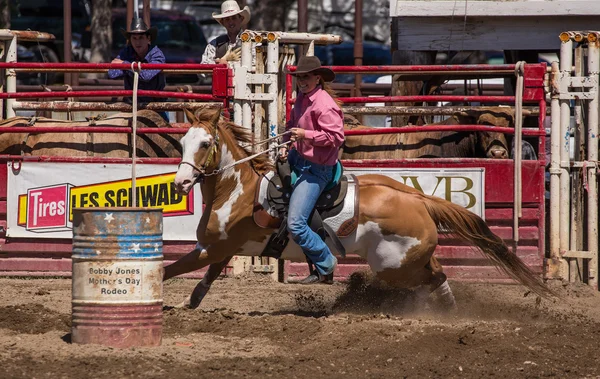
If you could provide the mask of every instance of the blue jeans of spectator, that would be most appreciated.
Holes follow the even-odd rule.
[[[328,183],[332,180],[333,172],[333,166],[320,165],[304,159],[295,149],[289,151],[288,160],[292,169],[296,172],[298,178],[296,182],[290,199],[288,215],[288,229],[293,239],[301,248],[322,275],[331,274],[335,268],[337,261],[328,247],[318,234],[313,231],[308,225],[309,218],[320,195]]]

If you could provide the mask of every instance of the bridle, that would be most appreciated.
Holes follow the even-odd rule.
[[[214,139],[213,137],[214,142],[211,147],[209,154],[204,163],[199,167],[194,163],[183,160],[178,164],[178,170],[183,164],[188,165],[200,173],[195,179],[194,184],[198,182],[203,180],[204,177],[209,176],[217,175],[222,171],[218,169],[206,174],[207,167],[213,162],[215,156],[218,151],[218,146],[219,138],[217,133],[215,131]]]
[[[237,165],[251,160],[263,154],[268,153],[273,150],[276,150],[280,147],[289,145],[291,141],[286,142],[272,146],[265,150],[236,161],[221,168],[218,168],[206,174],[206,169],[212,162],[218,150],[218,146],[219,138],[217,133],[215,131],[214,139],[214,143],[205,162],[199,167],[194,163],[183,160],[179,163],[178,168],[185,164],[190,166],[200,173],[195,180],[193,184],[202,181],[204,177],[218,175],[227,170]],[[289,130],[285,132],[257,143],[251,144],[254,145],[264,143],[278,138],[283,135],[291,133]]]

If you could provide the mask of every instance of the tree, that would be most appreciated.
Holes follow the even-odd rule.
[[[10,29],[11,25],[10,18],[10,0],[0,0],[0,29]]]
[[[251,9],[252,17],[249,25],[249,29],[256,30],[283,31],[286,30],[286,21],[289,9],[298,1],[296,0],[263,0],[259,1],[256,0],[247,2]]]
[[[92,3],[91,38],[91,53],[90,62],[96,63],[107,62],[111,62],[112,32],[112,23],[111,0],[93,0]]]

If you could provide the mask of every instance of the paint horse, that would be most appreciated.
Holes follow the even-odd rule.
[[[383,175],[361,175],[355,181],[354,196],[360,200],[346,198],[343,204],[351,204],[350,209],[356,204],[355,225],[336,229],[337,234],[343,229],[345,237],[338,238],[347,252],[357,254],[366,260],[377,278],[397,287],[412,289],[424,299],[433,292],[442,305],[455,308],[455,301],[441,266],[433,255],[438,242],[438,232],[454,234],[483,252],[489,259],[510,276],[540,295],[549,295],[550,291],[540,280],[516,255],[511,252],[501,238],[493,234],[481,218],[462,207],[442,199],[426,195]],[[197,227],[197,245],[194,250],[165,268],[164,280],[210,265],[204,277],[184,304],[192,308],[197,307],[215,279],[233,255],[259,256],[276,227],[260,227],[255,220],[255,213],[266,206],[261,198],[261,177],[272,175],[272,165],[265,155],[237,164],[241,160],[250,156],[249,151],[241,145],[250,141],[250,133],[241,127],[221,119],[219,111],[202,109],[196,116],[188,111],[187,116],[193,125],[181,140],[183,155],[175,179],[176,190],[184,194],[189,193],[195,183],[199,182],[206,207]],[[305,256],[294,242],[286,245],[282,258],[303,261]],[[334,246],[328,238],[327,242],[334,251]]]

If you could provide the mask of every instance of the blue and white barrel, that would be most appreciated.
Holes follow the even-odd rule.
[[[75,208],[73,213],[72,292],[72,343],[97,344],[115,347],[150,346],[160,346],[162,335],[162,289],[163,267],[162,238],[163,226],[162,209],[136,208]]]

